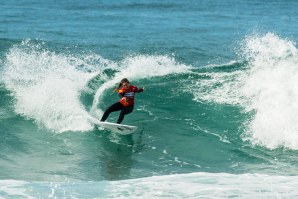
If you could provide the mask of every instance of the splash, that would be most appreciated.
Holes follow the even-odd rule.
[[[11,91],[15,99],[15,112],[27,118],[32,119],[39,125],[56,132],[73,131],[85,131],[92,128],[91,124],[87,121],[87,113],[81,103],[79,98],[81,89],[84,89],[86,82],[96,74],[96,72],[87,72],[86,68],[90,68],[91,58],[82,59],[74,56],[55,53],[45,49],[41,44],[33,44],[29,41],[23,41],[22,44],[13,46],[6,55],[4,66],[1,76],[6,88]],[[84,67],[79,67],[83,65]]]
[[[254,144],[264,146],[272,149],[280,147],[284,147],[292,149],[298,149],[298,113],[298,52],[294,42],[286,39],[283,39],[272,33],[268,33],[264,35],[255,35],[247,37],[242,44],[240,52],[241,58],[247,60],[247,67],[232,70],[228,72],[222,71],[213,71],[205,73],[209,78],[194,82],[193,85],[195,100],[199,101],[202,100],[237,105],[243,107],[244,111],[248,113],[253,113],[253,117],[247,121],[246,128],[246,132],[243,136],[244,139],[249,141]],[[231,67],[235,65],[232,62]]]
[[[203,66],[196,70],[193,74],[194,77],[190,84],[186,86],[185,90],[187,90],[194,95],[194,100],[200,102],[209,102],[221,104],[230,104],[238,106],[246,103],[247,99],[240,95],[239,90],[243,85],[241,79],[245,74],[243,70],[245,63],[242,61],[238,61],[234,60],[224,64],[215,64]]]
[[[279,38],[276,34],[269,33],[262,37],[255,36],[249,37],[245,40],[243,51],[249,62],[250,69],[243,80],[243,86],[241,89],[241,95],[250,99],[250,103],[246,107],[247,111],[255,110],[255,115],[249,125],[249,132],[247,138],[256,144],[262,145],[269,148],[286,147],[292,149],[298,149],[298,120],[297,116],[298,110],[298,52],[295,44],[291,41]]]

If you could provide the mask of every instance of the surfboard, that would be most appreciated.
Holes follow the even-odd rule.
[[[124,135],[126,135],[131,134],[136,131],[138,127],[137,126],[133,126],[120,124],[108,122],[102,122],[92,117],[91,119],[90,117],[90,121],[96,125],[110,131]]]

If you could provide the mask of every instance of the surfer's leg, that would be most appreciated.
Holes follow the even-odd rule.
[[[123,120],[125,115],[131,113],[133,111],[134,107],[135,106],[128,106],[124,108],[123,108],[120,113],[117,123],[120,124]]]
[[[119,111],[119,110],[123,109],[124,106],[119,102],[117,102],[113,104],[109,107],[107,109],[104,113],[100,121],[105,121],[108,117],[111,112]]]

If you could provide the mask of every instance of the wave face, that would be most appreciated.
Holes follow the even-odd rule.
[[[297,50],[292,41],[283,39],[272,33],[261,35],[253,35],[245,38],[237,51],[240,61],[234,60],[224,64],[197,67],[179,62],[173,56],[157,55],[131,55],[119,61],[108,60],[97,54],[91,53],[82,54],[58,52],[51,50],[43,43],[26,40],[19,44],[14,44],[5,55],[1,72],[3,98],[1,112],[3,124],[7,124],[6,135],[10,141],[4,144],[4,148],[25,142],[24,146],[29,145],[35,155],[37,147],[45,157],[40,157],[38,161],[45,161],[47,151],[42,150],[43,145],[39,137],[48,140],[47,144],[55,143],[51,153],[56,154],[50,161],[54,162],[66,154],[77,157],[67,159],[75,165],[76,170],[88,170],[91,166],[79,163],[94,155],[86,156],[77,152],[84,149],[78,146],[85,133],[101,137],[97,147],[88,150],[102,150],[99,162],[93,162],[97,165],[109,165],[115,160],[105,157],[105,153],[112,153],[120,144],[124,154],[114,157],[127,156],[120,165],[113,166],[112,172],[104,169],[96,176],[77,176],[77,172],[64,171],[67,179],[89,179],[96,180],[141,177],[158,174],[162,175],[174,172],[192,172],[198,170],[204,172],[254,172],[259,169],[268,174],[274,173],[285,174],[294,173],[295,166],[291,159],[293,151],[297,149],[295,103],[297,97],[295,83],[297,60]],[[123,77],[127,77],[135,86],[145,87],[145,92],[136,95],[136,106],[134,112],[125,118],[125,123],[139,126],[141,130],[128,140],[97,128],[87,119],[91,116],[99,118],[107,107],[118,100],[117,95],[112,92],[114,88]],[[133,153],[139,154],[141,159],[136,158],[141,163],[135,168],[123,173],[127,168],[131,168]],[[41,179],[47,178],[48,173],[53,168],[45,166]],[[22,160],[21,156],[17,157],[6,155],[7,160]],[[116,121],[118,114],[113,112],[108,121]],[[151,158],[155,159],[153,168],[149,166]],[[138,167],[148,168],[140,174]],[[281,162],[286,162],[288,170],[283,167]],[[17,130],[8,124],[17,124]],[[30,175],[25,175],[25,179],[31,179]],[[96,142],[88,140],[89,144]],[[67,165],[61,163],[62,168]],[[149,151],[142,155],[144,150]]]
[[[142,55],[129,57],[118,63],[114,63],[104,59],[100,56],[95,54],[91,55],[76,56],[62,53],[58,54],[43,48],[41,44],[34,44],[29,41],[23,41],[21,45],[16,45],[10,49],[6,56],[2,74],[4,86],[11,92],[15,99],[15,111],[19,114],[34,120],[36,123],[56,132],[75,131],[90,131],[93,127],[88,121],[88,112],[81,101],[80,96],[83,91],[88,92],[86,85],[93,79],[104,82],[102,85],[97,85],[95,94],[91,109],[91,113],[95,112],[103,94],[109,89],[113,88],[124,76],[131,80],[146,79],[162,76],[173,73],[179,73],[187,70],[187,66],[177,64],[173,58],[165,56],[150,56]],[[108,70],[115,70],[109,77],[104,73]]]

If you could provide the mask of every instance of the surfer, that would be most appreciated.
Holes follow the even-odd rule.
[[[130,84],[129,80],[127,78],[123,78],[120,83],[118,87],[114,90],[117,91],[120,98],[120,101],[113,104],[109,107],[107,108],[102,117],[101,120],[103,122],[107,119],[110,113],[113,112],[121,110],[120,114],[118,118],[117,123],[120,124],[123,120],[125,115],[130,113],[133,111],[134,107],[134,99],[135,93],[139,93],[144,91],[144,88],[139,88]]]

